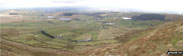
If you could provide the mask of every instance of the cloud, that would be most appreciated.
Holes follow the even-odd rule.
[[[96,8],[108,10],[114,10],[118,9],[119,10],[124,8],[128,8],[141,10],[146,11],[170,11],[179,12],[183,12],[183,6],[182,8],[183,3],[182,3],[183,1],[181,0],[0,0],[1,1],[0,4],[1,7],[13,8],[30,7],[50,7],[67,6],[80,6]]]
[[[87,5],[87,6],[99,8],[106,9],[116,9],[129,8],[141,10],[146,11],[158,12],[165,11],[170,11],[183,12],[183,6],[182,8],[183,2],[182,4],[183,0],[88,0],[83,3],[89,3],[85,5]]]

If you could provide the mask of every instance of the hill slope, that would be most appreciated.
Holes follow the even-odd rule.
[[[83,55],[101,56],[107,55],[118,56],[169,56],[166,53],[168,49],[172,51],[182,51],[183,49],[183,21],[180,20],[180,21],[166,23],[166,24],[159,26],[152,30],[148,30],[151,32],[143,31],[144,32],[148,34],[145,35],[130,41],[124,44],[114,45],[109,45],[108,47],[102,48],[92,49],[83,53]]]
[[[45,48],[33,47],[26,45],[10,41],[4,40],[5,39],[0,39],[1,43],[0,50],[0,56],[75,56],[77,55],[72,52],[68,51],[64,51],[53,49]]]
[[[131,36],[121,37],[123,36],[116,38],[123,43],[119,43],[107,45],[101,46],[94,48],[90,48],[86,50],[81,50],[73,52],[74,51],[63,51],[54,49],[44,48],[33,47],[22,44],[9,41],[5,40],[0,38],[1,45],[0,48],[1,53],[0,54],[2,56],[168,56],[166,53],[166,52],[168,49],[172,51],[179,50],[183,50],[183,21],[180,20],[175,22],[171,22],[155,27],[157,28],[149,29],[144,31],[140,31],[132,34],[129,35]],[[129,38],[127,37],[134,38],[124,43],[125,42],[123,42],[125,38]],[[146,34],[141,34],[144,33]],[[122,37],[122,41],[121,39]]]

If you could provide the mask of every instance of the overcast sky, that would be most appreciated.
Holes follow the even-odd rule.
[[[183,13],[183,1],[181,0],[0,0],[0,7],[3,8],[14,8],[31,7],[51,7],[68,6],[73,6],[88,7],[97,8],[105,10],[121,9],[128,8],[140,10],[147,11],[157,11],[155,12],[163,11],[167,11]]]

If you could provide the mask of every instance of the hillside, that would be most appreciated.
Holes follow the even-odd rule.
[[[152,28],[147,29],[143,30],[131,31],[133,32],[126,33],[126,35],[119,36],[115,39],[117,39],[119,43],[108,44],[104,45],[92,46],[86,46],[86,48],[81,50],[70,51],[55,49],[47,48],[35,47],[30,46],[26,44],[17,43],[15,42],[6,40],[1,38],[1,47],[0,45],[1,51],[1,55],[4,56],[42,56],[64,56],[62,55],[69,56],[107,56],[145,56],[167,56],[166,52],[167,52],[168,49],[173,51],[178,50],[183,50],[183,44],[182,46],[183,40],[183,21],[179,20],[179,21],[165,23],[165,24],[157,26],[155,26]]]
[[[1,14],[4,15],[1,19],[6,20],[2,22],[4,23],[0,23],[0,43],[1,41],[0,50],[0,56],[152,56],[158,56],[163,55],[161,56],[166,56],[166,52],[168,49],[171,50],[183,50],[182,46],[183,40],[182,42],[183,28],[182,26],[183,22],[181,21],[171,22],[168,20],[139,20],[123,19],[123,17],[128,17],[138,15],[138,13],[131,13],[109,12],[94,12],[90,13],[88,12],[84,13],[80,12],[59,12],[54,13],[38,12],[33,12],[27,11],[23,13],[21,14],[23,15],[11,15]],[[170,23],[165,23],[168,22]]]
[[[72,56],[72,55],[76,56],[76,54],[73,54],[75,53],[69,51],[59,50],[54,49],[44,48],[34,47],[18,43],[10,41],[4,40],[5,39],[0,39],[1,43],[0,50],[1,51],[0,56]]]
[[[109,45],[109,46],[104,48],[100,48],[92,49],[88,51],[86,51],[83,53],[80,54],[84,55],[101,56],[109,55],[114,56],[169,56],[166,53],[168,49],[172,51],[181,51],[183,50],[182,46],[183,48],[182,42],[183,44],[183,21],[179,20],[180,21],[172,22],[171,22],[158,26],[152,30],[143,31],[140,33],[137,34],[146,33],[148,33],[140,36],[132,36],[135,37],[139,37],[137,38],[132,40],[126,43],[122,44]],[[132,33],[131,35],[133,35]],[[127,36],[126,38],[128,38]]]

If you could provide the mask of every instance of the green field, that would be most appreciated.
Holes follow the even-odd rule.
[[[54,48],[62,50],[71,50],[81,48],[82,50],[82,46],[93,46],[98,45],[109,44],[118,42],[118,40],[114,39],[118,36],[120,36],[128,32],[133,30],[146,29],[150,27],[164,23],[166,21],[138,21],[119,19],[114,19],[114,16],[107,17],[102,18],[104,21],[109,22],[116,23],[112,25],[104,24],[100,21],[95,20],[93,16],[83,15],[78,15],[73,18],[77,18],[80,20],[74,20],[74,19],[70,21],[66,21],[55,19],[42,19],[41,15],[30,19],[36,19],[40,21],[32,22],[24,22],[6,23],[2,23],[1,26],[1,38],[8,40],[13,41],[20,43],[26,44],[31,46],[49,48]],[[61,37],[55,38],[51,38],[41,33],[41,30],[43,30],[53,36],[60,36],[61,34]],[[26,16],[30,16],[32,15],[26,14],[24,15]],[[174,43],[176,39],[171,41],[173,42]],[[89,39],[90,41],[85,41]],[[102,27],[104,26],[105,28]],[[39,15],[38,13],[37,15]],[[115,15],[117,14],[113,14]],[[27,19],[29,19],[28,17]],[[81,42],[78,42],[79,41]]]

